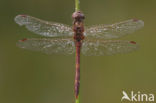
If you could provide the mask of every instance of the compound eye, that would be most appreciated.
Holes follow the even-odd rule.
[[[82,13],[79,11],[75,12],[74,12],[72,16],[73,19],[84,19],[85,18],[83,13]]]

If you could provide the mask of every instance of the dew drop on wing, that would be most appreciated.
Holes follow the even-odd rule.
[[[144,26],[144,22],[142,20],[136,19],[129,19],[131,20],[127,20],[122,22],[116,23],[109,25],[103,25],[105,24],[90,26],[92,27],[86,27],[86,31],[85,36],[88,37],[101,38],[105,39],[109,39],[118,38],[124,36],[128,34],[131,34],[136,31],[140,29]]]
[[[73,54],[75,51],[75,45],[73,39],[69,38],[64,39],[56,38],[32,38],[30,39],[23,39],[18,41],[20,42],[17,42],[17,46],[24,49],[35,51],[39,51],[43,52],[47,54],[56,54],[54,53],[61,54]]]
[[[54,37],[61,36],[70,37],[74,34],[73,33],[71,26],[69,26],[65,24],[53,22],[50,22],[36,18],[31,16],[25,15],[17,15],[15,18],[15,22],[21,26],[22,26],[22,25],[26,27],[27,30],[28,28],[28,30],[40,35],[48,37]]]
[[[138,44],[137,46],[136,42],[132,41],[120,40],[104,40],[100,39],[102,40],[84,40],[82,46],[82,53],[85,55],[89,56],[93,56],[96,55],[94,56],[106,55],[110,55],[117,54],[126,53],[134,51],[138,49]]]

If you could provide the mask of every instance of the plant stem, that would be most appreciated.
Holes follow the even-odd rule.
[[[79,11],[80,9],[80,0],[75,0],[75,11]]]
[[[79,98],[79,96],[76,100],[76,103],[80,103],[79,100],[80,102]]]

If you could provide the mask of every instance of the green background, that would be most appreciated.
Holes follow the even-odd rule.
[[[72,24],[71,16],[74,11],[74,0],[0,0],[0,103],[74,103],[74,91],[75,59],[75,55],[71,55],[67,56],[63,55],[48,55],[38,52],[27,51],[16,47],[16,42],[20,39],[25,38],[40,37],[31,32],[27,31],[24,27],[19,27],[14,21],[14,17],[19,14],[26,14],[49,21],[61,22],[70,25]],[[86,25],[101,24],[109,24],[133,18],[142,19],[145,23],[145,27],[139,31],[120,39],[130,40],[134,40],[140,45],[140,49],[134,52],[126,54],[122,54],[111,56],[81,56],[81,103],[121,103],[122,91],[124,90],[128,93],[133,90],[134,92],[149,93],[156,94],[156,31],[156,0],[81,0],[81,9],[84,13],[86,17],[85,22]],[[128,103],[127,101],[123,101],[123,103]]]

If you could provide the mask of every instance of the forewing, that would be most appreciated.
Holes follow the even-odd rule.
[[[66,36],[72,36],[73,33],[71,27],[67,25],[59,23],[45,21],[31,16],[25,15],[19,15],[15,17],[15,22],[20,25],[22,26],[23,24],[28,30],[40,35],[48,37]]]
[[[121,53],[125,53],[133,51],[137,49],[138,48],[138,44],[137,46],[136,42],[132,41],[128,41],[114,40],[84,40],[82,46],[82,53],[85,55],[91,56],[94,55],[92,56],[97,55],[97,56],[104,55],[111,55]]]
[[[87,28],[86,26],[86,31],[85,35],[88,37],[92,37],[99,38],[107,39],[118,38],[128,34],[130,34],[143,27],[144,26],[144,22],[141,20],[133,19],[131,19],[129,20],[117,23],[110,25],[97,25],[90,27]]]
[[[75,45],[72,39],[68,39],[52,38],[48,38],[50,39],[44,38],[39,39],[35,38],[31,38],[33,39],[27,39],[19,40],[19,43],[18,41],[17,46],[21,47],[20,48],[36,51],[40,51],[45,53],[48,54],[56,53],[61,54],[73,54],[75,51]]]

